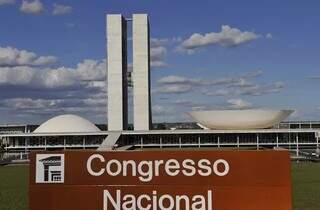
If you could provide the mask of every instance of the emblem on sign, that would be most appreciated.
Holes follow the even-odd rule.
[[[36,159],[36,183],[64,183],[64,154],[37,154]]]

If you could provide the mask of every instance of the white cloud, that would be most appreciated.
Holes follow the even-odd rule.
[[[251,87],[252,85],[251,83],[246,80],[248,79],[240,78],[239,79],[239,80],[234,82],[234,83],[229,84],[228,87],[238,87],[242,88],[247,87]]]
[[[39,56],[33,52],[31,52],[24,50],[20,50],[15,48],[9,47],[0,47],[0,66],[20,66],[24,65],[31,66],[38,66],[49,65],[55,63],[57,60],[57,58],[53,56]]]
[[[157,86],[154,90],[159,93],[182,93],[189,92],[197,88],[201,87],[206,89],[199,90],[205,95],[210,96],[238,96],[243,95],[258,96],[273,93],[278,93],[284,89],[284,82],[276,82],[268,84],[256,84],[249,80],[260,76],[264,73],[261,69],[256,71],[250,72],[243,75],[238,76],[213,79],[193,78],[189,78],[182,76],[175,75],[171,75],[160,78],[157,82]],[[210,90],[211,87],[222,86],[224,87],[215,91]]]
[[[105,60],[100,61],[90,60],[85,60],[78,64],[76,68],[68,68],[64,67],[54,68],[46,68],[26,66],[0,67],[0,86],[24,86],[24,89],[32,88],[45,89],[50,89],[73,88],[79,87],[96,88],[102,88],[98,81],[105,81],[106,73],[106,65]]]
[[[247,86],[248,84],[247,79],[258,77],[262,75],[264,71],[260,70],[250,72],[244,75],[239,76],[235,77],[228,77],[216,79],[212,79],[194,78],[189,78],[181,76],[173,75],[166,76],[161,78],[157,81],[158,83],[163,85],[172,84],[187,84],[195,86],[212,86],[219,85],[240,86]]]
[[[24,50],[20,50],[10,47],[0,48],[0,87],[11,87],[22,88],[22,91],[33,89],[73,89],[82,87],[88,89],[105,89],[106,67],[106,61],[104,60],[99,61],[86,59],[77,64],[76,68],[59,67],[53,68],[47,65],[55,63],[57,58],[53,56],[39,56],[32,52]]]
[[[161,46],[157,46],[159,47],[151,47],[150,50],[150,56],[151,64],[149,64],[153,67],[165,67],[166,65],[166,63],[164,61],[167,51],[165,47]]]
[[[213,32],[202,35],[203,34],[196,33],[192,34],[189,38],[185,40],[178,46],[177,50],[182,52],[193,53],[197,50],[204,47],[211,45],[219,45],[223,47],[231,47],[246,43],[256,39],[259,38],[259,35],[253,32],[247,31],[241,31],[240,29],[234,28],[231,27],[227,25],[223,25],[220,32]]]
[[[48,108],[56,106],[58,102],[63,101],[61,100],[48,100],[40,99],[22,98],[15,98],[11,99],[7,99],[2,101],[1,104],[3,106],[9,107],[15,109],[39,109]]]
[[[68,22],[64,24],[66,25],[65,26],[69,28],[73,28],[77,25],[74,23]]]
[[[169,39],[165,38],[151,38],[150,41],[150,46],[151,48],[155,47],[159,47],[164,45],[168,43],[169,41]]]
[[[173,43],[180,42],[181,40],[181,38],[151,38],[150,41],[150,64],[151,68],[162,68],[167,66],[167,64],[165,60],[166,59],[167,51],[167,46]]]
[[[173,37],[172,40],[172,42],[182,42],[184,40],[180,37]]]
[[[216,83],[220,83],[222,81],[214,80],[206,80],[201,78],[193,79],[181,76],[175,75],[170,75],[160,78],[157,82],[158,84],[163,85],[174,85],[178,84],[183,85],[188,85],[197,86],[208,85]]]
[[[165,93],[178,94],[185,93],[189,92],[193,90],[193,87],[205,86],[209,86],[233,84],[239,81],[239,78],[224,78],[213,80],[204,79],[200,78],[189,78],[181,76],[174,75],[170,75],[161,78],[157,81],[158,85],[154,90],[155,93]]]
[[[75,68],[61,67],[56,68],[40,66],[0,66],[0,114],[13,113],[9,120],[20,121],[31,120],[40,119],[40,122],[55,115],[69,113],[78,114],[93,120],[95,122],[104,122],[106,115],[105,107],[107,103],[106,76],[106,63],[104,59],[100,61],[87,59],[77,64]]]
[[[203,91],[203,94],[209,96],[222,96],[226,97],[231,96],[239,96],[244,95],[255,96],[259,96],[273,93],[277,93],[281,92],[284,88],[285,86],[283,82],[273,82],[275,83],[267,84],[261,84],[241,83],[232,85],[225,87],[225,88],[213,91]]]
[[[44,12],[44,8],[43,3],[39,0],[30,1],[26,0],[23,0],[21,5],[20,7],[20,11],[24,13],[33,14],[42,14],[40,13]]]
[[[105,107],[107,103],[105,95],[103,98],[99,98],[91,97],[83,99],[73,98],[50,99],[28,98],[15,98],[5,99],[0,101],[1,111],[15,113],[10,115],[10,120],[15,119],[26,121],[30,121],[32,118],[32,123],[36,123],[35,119],[41,119],[37,122],[41,123],[46,120],[52,117],[60,114],[64,114],[68,113],[80,115],[92,120],[92,122],[105,122],[106,118],[106,112]]]
[[[152,108],[152,114],[155,115],[163,115],[168,114],[170,113],[166,107],[159,105],[153,105]]]
[[[107,102],[106,97],[102,98],[95,98],[95,96],[83,99],[76,99],[78,98],[72,99],[43,99],[21,98],[14,98],[2,100],[0,103],[1,106],[5,107],[9,107],[15,109],[43,109],[64,108],[74,107],[79,106],[77,107],[89,106],[96,107],[105,106]]]
[[[263,75],[263,70],[256,70],[251,72],[250,72],[242,76],[242,77],[247,78],[255,78],[260,76]]]
[[[53,8],[54,6],[52,14],[55,15],[62,15],[66,14],[71,13],[73,8],[70,6],[59,4],[55,4],[54,3]]]
[[[235,92],[232,90],[225,88],[227,89],[221,89],[213,91],[207,91],[209,90],[203,91],[203,93],[204,95],[209,96],[222,96],[226,97],[227,96],[231,96],[235,95]]]
[[[0,70],[0,86],[7,85],[25,85],[31,82],[34,76],[34,71],[31,67],[27,67],[23,66],[25,67],[1,67]]]
[[[243,109],[250,108],[252,106],[250,102],[245,101],[241,99],[230,99],[226,102],[228,102],[230,108],[235,109]]]
[[[285,88],[283,87],[285,87],[283,82],[274,82],[276,83],[261,85],[254,85],[245,87],[240,90],[240,94],[243,95],[248,95],[257,96],[272,93],[278,93],[282,90]]]
[[[175,101],[174,100],[173,104],[178,106],[179,108],[184,107],[193,109],[196,108],[203,106],[205,106],[202,103],[196,102],[193,100],[179,99]]]
[[[163,61],[151,61],[150,66],[151,64],[151,68],[162,68],[167,66],[167,64]]]
[[[25,122],[31,119],[34,124],[37,119],[41,122],[46,119],[59,114],[71,113],[81,115],[96,122],[104,122],[106,118],[107,91],[106,76],[106,60],[93,60],[87,59],[80,62],[74,67],[56,66],[57,57],[51,56],[39,56],[35,53],[25,50],[21,50],[11,47],[0,48],[0,116],[7,116],[2,119],[8,119],[10,113],[10,120],[13,122]]]
[[[154,93],[158,93],[175,94],[180,94],[190,92],[192,90],[192,86],[191,85],[177,84],[173,84],[171,85],[161,86],[156,88],[151,91]]]
[[[165,39],[151,38],[150,43],[150,60],[151,60],[150,64],[152,68],[161,68],[167,66],[165,59],[167,52],[167,50],[165,46],[169,41],[169,39]]]
[[[87,59],[82,62],[78,64],[77,65],[76,71],[80,79],[84,81],[105,81],[106,77],[106,60],[104,60],[100,61]]]
[[[175,106],[171,106],[167,104],[154,104],[152,107],[152,114],[154,117],[153,122],[169,122],[186,121],[185,117],[185,113],[182,113],[181,110],[177,110]],[[191,119],[186,119],[189,120]]]
[[[152,109],[152,113],[155,117],[154,121],[157,122],[180,122],[178,121],[183,122],[190,121],[191,119],[189,115],[186,113],[192,110],[203,110],[207,107],[199,103],[193,101],[191,100],[179,99],[174,101],[165,104],[161,103],[153,103]]]
[[[174,84],[185,83],[189,83],[191,80],[185,77],[174,75],[170,75],[168,76],[167,76],[160,78],[157,82],[161,84]]]
[[[39,69],[31,67],[21,66],[15,67],[0,67],[0,86],[24,86],[25,89],[32,88],[45,89],[49,89],[62,88],[72,86],[75,84],[76,80],[74,72],[65,68],[51,69]]]
[[[0,0],[0,6],[3,5],[11,4],[15,4],[15,0]]]
[[[271,39],[273,38],[273,35],[271,33],[267,33],[266,36],[266,38]]]
[[[63,67],[61,67],[61,68],[49,70],[46,71],[41,74],[35,73],[35,83],[39,84],[40,85],[44,88],[53,89],[68,87],[76,85],[77,82],[75,73],[68,69]],[[39,80],[38,75],[40,76],[41,80],[42,81],[37,81]]]

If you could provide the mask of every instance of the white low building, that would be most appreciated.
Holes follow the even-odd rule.
[[[91,149],[96,150],[125,149],[162,148],[181,148],[192,147],[196,148],[207,147],[215,147],[218,149],[228,148],[260,150],[261,149],[289,149],[296,157],[314,153],[319,146],[319,134],[320,130],[317,128],[278,128],[256,129],[234,129],[212,130],[208,129],[168,130],[132,131],[102,131],[89,121],[81,117],[73,115],[63,115],[52,118],[41,125],[32,133],[18,133],[4,134],[0,136],[1,138],[6,139],[5,149],[8,155],[18,156],[25,159],[31,150],[52,150]]]

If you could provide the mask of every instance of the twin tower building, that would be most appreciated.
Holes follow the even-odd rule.
[[[127,22],[131,20],[127,20],[121,14],[113,14],[111,15],[107,15],[107,67],[108,89],[108,130],[113,131],[127,130],[128,126],[128,68],[127,57],[128,57],[127,44],[128,39],[127,34]],[[132,18],[132,47],[133,51],[132,57],[133,61],[132,65],[133,69],[132,72],[133,98],[133,122],[134,130],[150,130],[152,125],[151,105],[150,86],[150,46],[149,25],[148,16],[145,14],[134,14]]]

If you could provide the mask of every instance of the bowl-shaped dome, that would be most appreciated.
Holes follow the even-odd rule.
[[[33,133],[61,133],[82,132],[98,132],[101,130],[94,125],[94,124],[87,120],[81,117],[80,116],[67,114],[68,115],[60,115],[52,118],[40,125]]]
[[[269,128],[279,123],[289,116],[294,110],[275,110],[253,109],[248,110],[220,110],[198,111],[193,111],[188,113],[194,120],[203,126],[210,129],[258,129]]]

